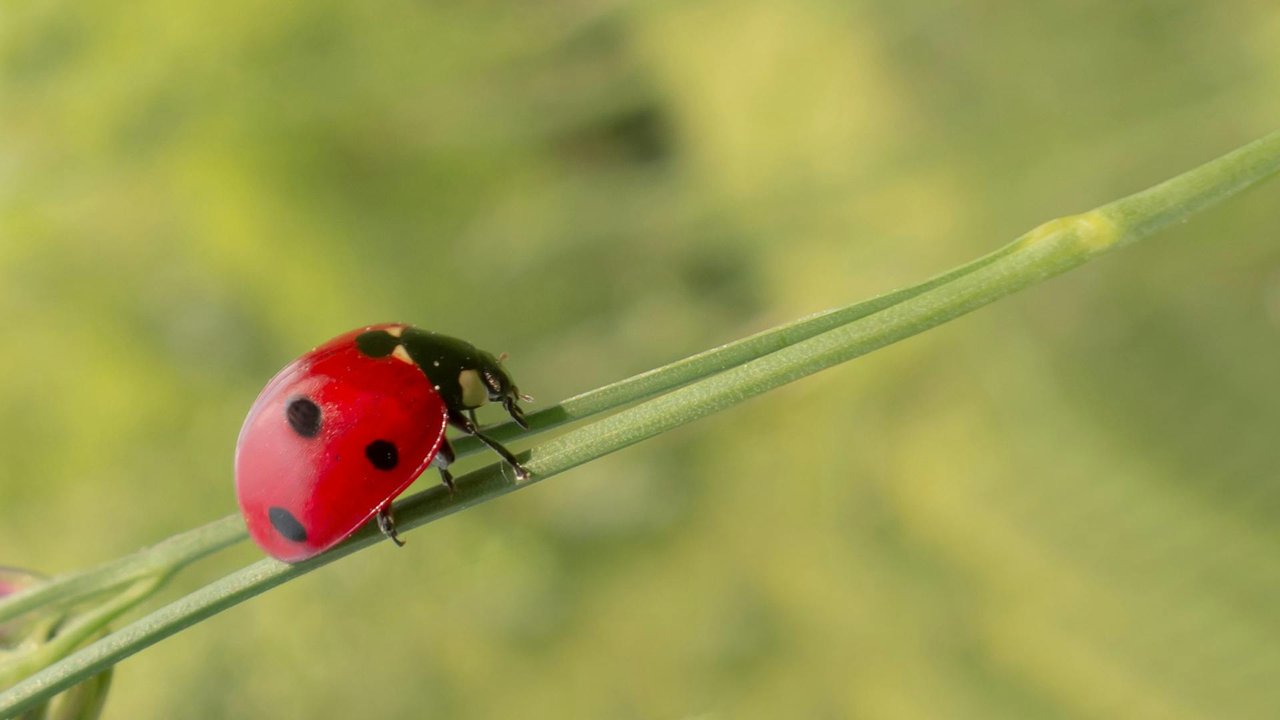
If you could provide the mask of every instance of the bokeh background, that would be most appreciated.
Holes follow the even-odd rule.
[[[1134,192],[1280,126],[1280,7],[1268,2],[682,2],[84,2],[4,2],[0,51],[0,563],[60,572],[96,564],[234,511],[231,452],[244,413],[267,377],[302,350],[351,327],[396,318],[511,352],[510,369],[542,405],[781,322],[921,280],[994,248],[1042,221]],[[120,667],[106,717],[1123,718],[1274,717],[1280,702],[1280,242],[1280,186],[1267,186],[1141,244],[924,335],[410,534],[406,549],[379,546],[277,589],[145,651]],[[171,599],[260,556],[247,542],[184,573],[164,592]]]

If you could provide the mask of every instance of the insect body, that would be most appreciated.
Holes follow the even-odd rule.
[[[238,501],[251,537],[271,556],[290,563],[310,558],[339,543],[373,517],[383,532],[400,544],[390,513],[391,502],[431,464],[439,468],[444,484],[454,489],[448,467],[455,455],[444,433],[449,424],[479,439],[503,458],[521,482],[530,475],[507,449],[480,431],[473,410],[488,402],[500,402],[519,425],[528,427],[517,401],[530,399],[520,394],[498,359],[466,342],[402,324],[382,324],[359,329],[333,339],[290,363],[268,383],[249,411],[237,441],[235,468]]]

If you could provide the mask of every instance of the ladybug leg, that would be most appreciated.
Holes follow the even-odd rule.
[[[455,492],[456,488],[452,474],[445,466],[438,466],[440,473],[442,482],[446,487],[450,494]]]
[[[531,476],[530,472],[522,466],[512,453],[499,443],[483,434],[473,422],[463,414],[450,412],[450,422],[466,433],[474,436],[484,444],[503,458],[512,468],[515,474],[517,482],[526,482]]]
[[[516,403],[516,398],[507,395],[502,402],[504,407],[515,422],[522,428],[527,430],[530,426],[524,416],[523,410]]]
[[[466,411],[468,417],[473,425],[479,428],[479,424],[474,407]]]
[[[389,504],[380,509],[376,517],[377,526],[381,532],[398,546],[402,547],[406,544],[399,538],[392,513],[390,504]]]
[[[456,458],[455,452],[446,438],[442,443],[436,455],[432,460],[432,464],[439,470],[443,484],[446,486],[451,494],[456,490],[451,472],[448,470],[448,466],[453,463]]]

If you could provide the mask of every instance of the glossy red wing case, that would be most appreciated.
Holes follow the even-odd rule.
[[[422,371],[402,353],[370,358],[358,349],[353,338],[368,330],[396,330],[402,326],[382,325],[356,330],[324,344],[285,367],[263,390],[246,417],[237,445],[235,462],[237,497],[251,536],[269,555],[293,563],[313,556],[344,540],[402,492],[427,468],[442,444],[447,423],[446,405]]]

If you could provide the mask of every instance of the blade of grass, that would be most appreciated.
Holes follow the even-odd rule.
[[[525,431],[511,421],[485,430],[487,434],[501,441],[527,438],[530,432],[540,432],[574,422],[651,397],[771,353],[839,326],[850,323],[912,298],[995,262],[1010,253],[1013,246],[1006,246],[920,284],[896,290],[849,306],[822,311],[783,325],[704,351],[669,364],[581,394],[528,415],[531,430]],[[455,452],[466,454],[483,449],[482,443],[472,437],[463,437],[454,442]]]
[[[137,581],[103,603],[59,626],[54,637],[46,643],[35,647],[31,653],[15,657],[8,662],[0,664],[0,678],[21,677],[60,659],[88,638],[101,632],[111,621],[149,597],[164,582],[162,577],[148,577]]]
[[[1008,246],[918,285],[900,289],[849,306],[823,311],[682,359],[669,364],[581,394],[528,415],[529,431],[510,421],[485,431],[500,441],[522,439],[642,400],[770,353],[833,328],[867,316],[914,297],[998,260],[1012,249]],[[248,538],[238,516],[230,516],[165,540],[157,545],[88,570],[55,577],[38,586],[0,600],[0,623],[12,620],[33,609],[51,604],[68,605],[152,574],[168,574],[207,555]],[[473,437],[462,437],[453,441],[456,454],[463,456],[483,450],[483,445]]]
[[[244,539],[246,535],[243,524],[237,516],[231,516],[174,536],[140,551],[85,571],[55,577],[45,582],[0,600],[0,623],[8,622],[34,609],[50,605],[67,606],[103,592],[134,582],[144,577],[165,574]]]
[[[1103,253],[1142,238],[1280,172],[1280,135],[1279,131],[1152,188],[1085,213],[1048,221],[983,260],[975,261],[968,272],[947,273],[947,280],[880,310],[571,431],[533,450],[526,463],[536,482],[810,374],[916,334],[1079,265]],[[154,643],[257,594],[381,540],[368,527],[336,550],[293,567],[271,560],[261,560],[161,608],[35,674],[0,695],[0,713],[15,714]],[[459,478],[454,496],[434,487],[396,505],[398,524],[404,531],[518,489],[496,464]]]

